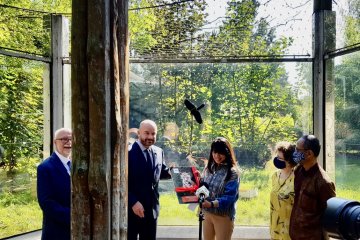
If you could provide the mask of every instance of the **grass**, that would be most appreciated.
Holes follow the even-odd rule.
[[[12,204],[6,207],[2,206],[0,208],[0,239],[3,238],[21,233],[27,232],[38,229],[41,229],[42,221],[42,214],[39,207],[37,201],[31,201],[30,203],[17,205]]]
[[[254,225],[263,226],[268,225],[269,219],[269,194],[263,192],[259,192],[259,196],[255,198],[247,200],[242,199],[237,202],[237,216],[235,222],[236,225]],[[197,207],[195,211],[188,209],[188,204],[179,204],[177,198],[174,194],[163,194],[160,198],[160,205],[161,205],[159,221],[158,220],[159,225],[198,225]]]

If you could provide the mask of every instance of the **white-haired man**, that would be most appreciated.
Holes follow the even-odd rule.
[[[71,189],[70,174],[71,162],[70,158],[72,145],[72,131],[66,128],[62,128],[55,131],[53,143],[54,141],[55,150],[50,157],[43,161],[37,168],[37,191],[38,201],[43,213],[42,240],[66,240],[70,239],[70,219]]]

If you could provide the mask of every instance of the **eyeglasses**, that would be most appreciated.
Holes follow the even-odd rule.
[[[68,142],[73,140],[70,138],[59,138],[61,139],[57,139],[55,140],[59,140],[64,144],[68,143]]]

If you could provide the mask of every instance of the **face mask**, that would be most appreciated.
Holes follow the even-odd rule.
[[[280,169],[284,169],[286,166],[286,165],[285,161],[282,161],[277,158],[279,157],[275,157],[273,160],[273,162],[276,168]]]
[[[305,160],[305,157],[303,152],[301,152],[295,151],[293,154],[293,161],[297,163],[298,164],[304,160]]]

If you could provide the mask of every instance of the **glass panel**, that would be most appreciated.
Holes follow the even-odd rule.
[[[43,127],[44,123],[43,110],[43,76],[46,65],[41,63],[13,58],[0,56],[0,167],[0,238],[4,238],[10,236],[34,230],[41,228],[42,216],[37,200],[36,193],[36,166],[42,160],[43,138]]]
[[[359,71],[360,52],[356,52],[342,57],[335,58],[335,82],[336,86],[335,105],[335,125],[336,143],[335,147],[336,151],[336,178],[337,196],[345,198],[359,200],[360,196],[358,189],[360,184],[360,127],[360,69]]]
[[[312,131],[312,112],[311,63],[270,63],[252,63],[250,64],[131,64],[130,83],[130,144],[136,140],[136,131],[141,121],[147,118],[154,120],[158,125],[157,145],[161,146],[164,150],[167,163],[174,162],[181,166],[195,166],[201,171],[204,167],[204,160],[209,159],[210,145],[215,136],[223,136],[230,140],[233,146],[241,169],[240,200],[237,204],[237,216],[236,224],[245,225],[269,225],[269,195],[270,191],[269,178],[274,170],[273,164],[266,164],[271,158],[271,150],[276,142],[285,140],[293,142],[301,135]],[[180,205],[175,195],[173,181],[161,181],[161,209],[159,225],[198,225],[196,214],[188,209],[186,204]],[[203,123],[199,125],[184,104],[185,99],[189,100],[197,107],[204,103],[205,107],[199,110]]]
[[[336,48],[338,49],[360,43],[360,20],[359,22],[360,16],[360,1],[354,0],[342,0],[333,2],[333,9],[336,13]]]
[[[199,0],[201,1],[178,4],[162,4],[155,8],[148,7],[154,5],[149,1],[130,1],[129,24],[131,35],[130,58],[162,59],[221,58],[245,58],[250,56],[271,57],[282,55],[294,55],[311,56],[311,47],[313,2],[308,0],[291,1],[273,0],[262,0],[256,1],[246,0],[242,1],[226,0]],[[282,51],[285,47],[287,51]]]

